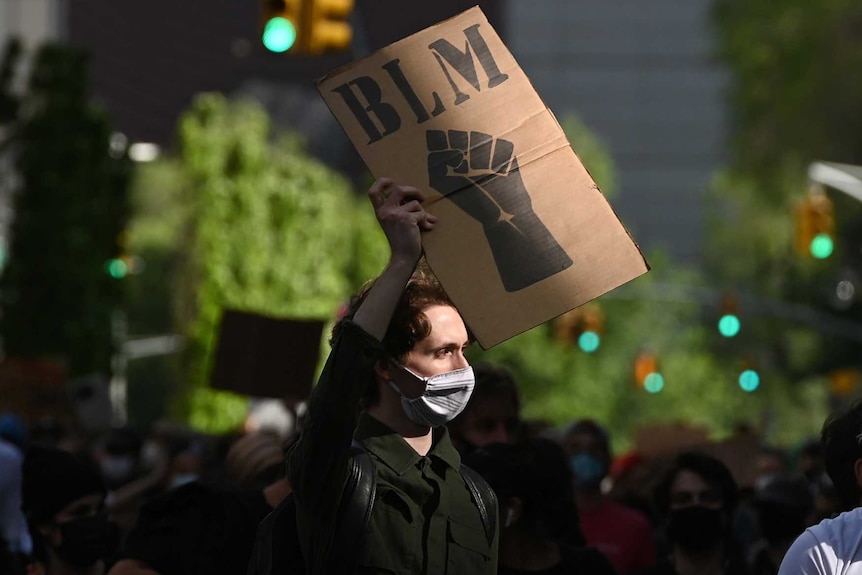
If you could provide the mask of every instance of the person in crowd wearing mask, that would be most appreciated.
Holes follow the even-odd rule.
[[[779,568],[779,575],[862,575],[862,491],[862,400],[857,400],[846,410],[827,419],[823,427],[820,440],[825,469],[840,499],[844,511],[832,519],[825,519],[818,524],[807,528],[791,545]]]
[[[518,388],[513,376],[507,369],[487,363],[473,364],[475,380],[475,388],[463,412],[447,425],[454,445],[462,456],[476,448],[495,443],[512,443],[521,437],[520,400]]]
[[[495,574],[497,570],[497,535],[489,540],[480,510],[459,470],[461,461],[445,426],[463,410],[474,388],[474,374],[464,354],[471,342],[464,320],[432,273],[421,264],[421,233],[431,233],[437,220],[421,206],[425,196],[416,188],[396,184],[391,179],[378,179],[368,193],[391,250],[390,262],[379,276],[351,299],[348,311],[333,330],[332,349],[310,401],[302,434],[287,458],[288,478],[294,489],[299,540],[308,573],[331,572],[332,541],[353,438],[368,451],[376,467],[377,493],[367,528],[353,555],[359,572],[407,574]]]
[[[106,502],[110,519],[118,524],[122,533],[127,533],[136,519],[140,498],[131,498],[124,496],[131,491],[139,492],[138,485],[146,475],[139,465],[139,457],[142,441],[138,434],[129,428],[117,428],[111,430],[100,444],[93,449],[93,457],[98,464],[108,491]]]
[[[98,462],[108,490],[112,491],[141,476],[141,471],[138,465],[139,455],[143,440],[132,430],[127,428],[118,428],[112,430],[105,439],[104,444],[95,450],[95,458]]]
[[[577,506],[586,543],[597,548],[606,555],[619,573],[623,575],[654,564],[656,557],[651,525],[643,514],[615,501],[602,492],[602,482],[608,473],[611,457],[609,436],[605,429],[594,421],[589,419],[575,421],[565,429],[560,439],[561,444],[569,459],[573,477]]]
[[[196,481],[185,483],[154,498],[142,507],[137,522],[127,538],[109,575],[245,575],[259,524],[290,492],[290,486],[284,476],[284,449],[278,439],[266,434],[254,433],[238,438],[229,449],[225,461],[225,475],[233,481],[230,485]]]
[[[27,519],[33,541],[33,561],[30,572],[42,575],[102,575],[115,554],[119,538],[117,527],[109,521],[105,508],[106,489],[97,467],[75,455],[56,448],[33,446],[26,452],[23,468],[22,508]]]
[[[813,521],[814,505],[814,495],[805,477],[782,473],[778,473],[764,478],[756,483],[752,504],[761,537],[751,548],[748,553],[748,560],[753,575],[776,575],[781,561],[792,543]]]
[[[570,540],[572,533],[579,530],[578,521],[571,484],[571,475],[565,454],[558,444],[549,439],[535,438],[522,443],[510,444],[497,443],[478,448],[465,456],[465,463],[483,475],[498,496],[501,516],[500,550],[498,575],[615,575],[616,571],[605,556],[594,548],[575,546],[560,541],[565,537]]]
[[[676,457],[656,488],[654,497],[658,515],[664,519],[664,534],[667,541],[668,553],[653,567],[644,571],[639,575],[748,575],[748,570],[743,556],[732,536],[732,518],[737,499],[737,485],[730,471],[720,460],[705,454],[694,452],[685,452]]]

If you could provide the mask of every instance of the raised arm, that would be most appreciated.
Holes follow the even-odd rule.
[[[416,188],[396,185],[392,179],[383,178],[376,181],[369,191],[368,195],[376,211],[377,219],[388,239],[391,251],[390,261],[371,289],[354,316],[354,322],[378,341],[382,340],[397,303],[421,255],[421,232],[432,230],[437,219],[425,211],[421,204],[425,196]]]

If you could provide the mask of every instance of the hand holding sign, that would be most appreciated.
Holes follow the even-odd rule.
[[[369,189],[368,195],[375,210],[377,219],[389,242],[393,258],[402,257],[406,260],[415,263],[421,255],[421,241],[420,232],[432,230],[437,218],[425,211],[421,204],[425,198],[421,191],[414,187],[398,185],[390,178],[379,178]]]
[[[430,130],[427,134],[429,184],[482,224],[505,289],[510,292],[517,291],[553,275],[569,267],[572,261],[533,210],[530,197],[523,183],[512,143],[506,140],[478,132]]]

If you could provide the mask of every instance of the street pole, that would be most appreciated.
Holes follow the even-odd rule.
[[[111,377],[109,385],[109,395],[112,408],[112,424],[116,427],[123,427],[128,421],[127,403],[127,381],[126,374],[127,358],[123,348],[123,344],[127,337],[127,322],[125,313],[120,310],[114,310],[112,314],[112,333],[115,352],[111,359]]]
[[[808,172],[809,179],[812,183],[816,183],[836,189],[852,197],[858,201],[862,202],[862,166],[827,162],[814,162],[809,165]]]
[[[116,309],[112,315],[112,328],[115,352],[111,359],[111,377],[109,387],[109,393],[112,409],[112,425],[120,427],[128,422],[128,387],[127,370],[128,362],[136,359],[173,354],[180,350],[184,344],[184,340],[182,336],[172,334],[135,338],[130,338],[128,334],[128,324],[125,312]]]

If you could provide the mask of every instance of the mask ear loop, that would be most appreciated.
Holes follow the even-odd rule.
[[[514,516],[514,509],[510,507],[507,510],[506,518],[505,520],[504,527],[507,528],[511,526]]]

